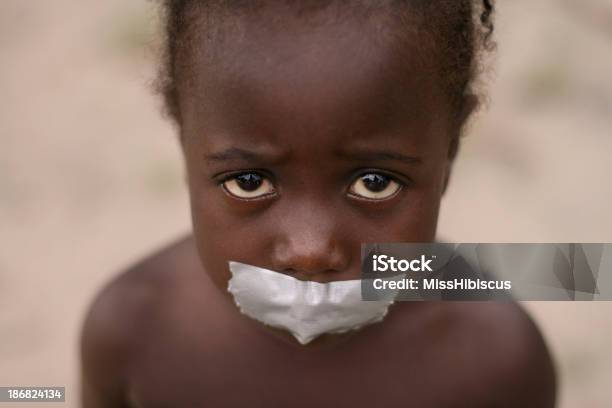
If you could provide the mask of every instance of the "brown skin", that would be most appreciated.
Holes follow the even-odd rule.
[[[461,120],[454,120],[445,97],[416,37],[391,41],[377,30],[376,20],[314,25],[280,19],[262,24],[260,16],[241,17],[241,26],[223,39],[222,52],[190,55],[190,78],[181,84],[182,138],[190,192],[194,234],[148,258],[113,281],[96,299],[85,324],[82,343],[84,407],[195,407],[284,406],[552,407],[555,399],[555,377],[548,351],[532,321],[514,303],[401,303],[393,306],[384,322],[346,335],[326,335],[303,347],[285,332],[272,330],[240,314],[226,291],[230,259],[271,269],[303,279],[323,282],[359,278],[361,242],[430,242],[434,240],[440,201],[450,172],[452,145],[460,133]],[[363,174],[383,174],[402,186],[384,199],[367,199],[355,193]],[[245,173],[265,176],[260,198],[241,199],[231,193],[232,177]]]

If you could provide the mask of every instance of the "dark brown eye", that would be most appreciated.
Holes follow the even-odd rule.
[[[360,176],[353,183],[349,189],[349,193],[355,196],[373,200],[383,200],[389,198],[395,194],[401,189],[401,185],[390,177],[380,173],[368,173]]]
[[[226,180],[222,184],[226,191],[239,198],[256,198],[271,194],[275,192],[274,186],[272,184],[268,179],[260,174],[251,172],[252,173],[245,173],[238,175]]]

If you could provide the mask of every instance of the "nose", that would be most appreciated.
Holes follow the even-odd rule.
[[[272,263],[275,270],[301,278],[318,281],[324,281],[333,280],[333,275],[337,276],[348,270],[351,260],[349,245],[340,235],[341,228],[336,217],[322,210],[306,207],[296,209],[289,215],[282,217],[283,221],[277,225],[279,229],[274,245]]]

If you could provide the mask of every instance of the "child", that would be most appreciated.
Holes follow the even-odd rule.
[[[166,0],[167,62],[161,79],[169,113],[176,122],[186,163],[194,234],[158,252],[116,278],[96,299],[85,323],[82,342],[83,398],[85,407],[408,407],[554,407],[555,376],[546,346],[530,318],[514,303],[395,303],[381,322],[340,334],[324,334],[302,345],[286,330],[270,327],[242,314],[228,290],[231,261],[267,269],[299,280],[324,283],[359,279],[361,242],[430,242],[434,240],[440,201],[447,185],[463,126],[478,104],[473,87],[481,50],[490,47],[492,5],[490,1],[456,0],[355,1],[329,0],[228,1]]]

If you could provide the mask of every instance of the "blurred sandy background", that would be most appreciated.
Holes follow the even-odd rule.
[[[0,385],[66,385],[68,407],[78,406],[78,333],[86,307],[98,289],[119,270],[189,230],[187,193],[182,178],[181,160],[172,127],[159,116],[160,103],[150,92],[156,61],[151,49],[156,26],[153,2],[142,0],[70,1],[66,0],[0,0]],[[612,242],[612,0],[514,0],[499,2],[497,71],[494,75],[489,109],[474,121],[459,158],[450,191],[444,201],[439,234],[449,240],[464,242]],[[612,303],[527,303],[556,355],[561,381],[561,407],[612,407]]]

